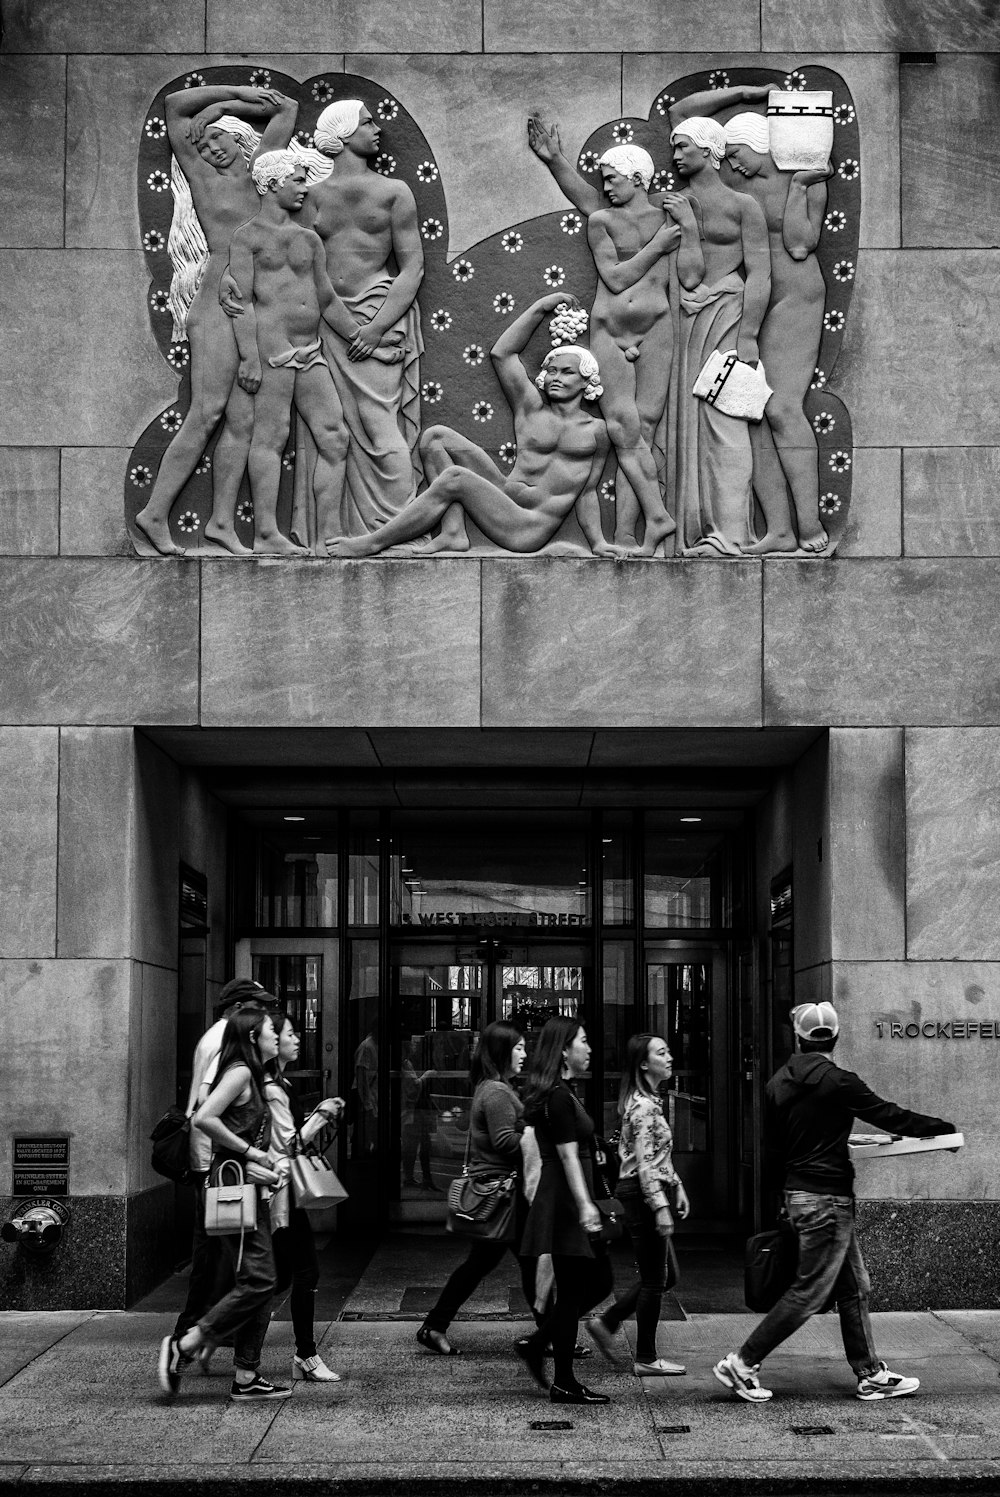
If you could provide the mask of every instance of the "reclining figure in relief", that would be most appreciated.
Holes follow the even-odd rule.
[[[480,447],[447,426],[432,426],[421,434],[420,449],[429,486],[399,514],[368,536],[327,538],[329,554],[338,557],[368,557],[424,536],[440,523],[440,533],[410,554],[465,553],[471,546],[465,522],[470,518],[488,539],[513,552],[536,553],[549,543],[573,508],[595,556],[618,557],[624,553],[603,537],[597,487],[610,447],[605,421],[584,407],[602,395],[597,361],[590,352],[576,345],[554,347],[547,355],[534,383],[519,358],[545,316],[568,304],[579,309],[577,300],[560,291],[539,299],[507,328],[490,350],[493,364],[514,418],[517,458],[507,476]]]

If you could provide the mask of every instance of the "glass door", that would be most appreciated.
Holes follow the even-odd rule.
[[[399,1223],[433,1223],[444,1227],[447,1186],[461,1173],[468,1136],[470,1103],[469,1064],[480,1031],[494,1019],[508,1020],[524,1031],[530,1055],[533,1039],[549,1016],[588,1014],[590,965],[588,948],[575,943],[514,943],[485,937],[470,944],[399,941],[391,948],[390,1156],[389,1220]],[[584,1079],[580,1098],[589,1106],[590,1077]]]
[[[470,1093],[469,1066],[472,1049],[485,1020],[486,968],[477,949],[461,949],[452,944],[397,943],[391,949],[389,1115],[391,1159],[389,1217],[394,1222],[444,1222],[448,1186],[461,1172],[468,1138]]]
[[[236,976],[250,976],[275,995],[289,1014],[302,1040],[297,1068],[285,1073],[294,1083],[303,1105],[308,1111],[326,1096],[336,1093],[338,1057],[337,1034],[337,941],[318,938],[252,938],[236,943]]]
[[[724,1228],[733,1213],[729,1136],[730,1100],[729,1031],[725,949],[720,946],[694,946],[670,941],[646,947],[646,995],[650,1031],[666,1037],[675,1063],[667,1111],[674,1137],[674,1160],[691,1201],[690,1229],[695,1232]]]

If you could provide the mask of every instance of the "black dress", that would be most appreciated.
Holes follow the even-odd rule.
[[[576,1142],[578,1146],[581,1166],[589,1195],[594,1195],[593,1158],[595,1126],[569,1086],[561,1080],[556,1084],[542,1108],[526,1116],[526,1122],[534,1126],[542,1163],[539,1183],[529,1211],[519,1252],[524,1257],[536,1257],[545,1253],[592,1259],[595,1255],[590,1241],[579,1223],[579,1209],[571,1191],[556,1145]]]

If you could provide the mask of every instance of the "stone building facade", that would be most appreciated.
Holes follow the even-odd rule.
[[[1000,1049],[1000,608],[1000,405],[995,396],[1000,326],[998,13],[987,1],[624,3],[612,15],[568,0],[455,0],[331,9],[317,0],[270,8],[216,0],[34,0],[4,6],[0,78],[0,570],[2,597],[0,970],[7,1042],[0,1048],[0,1209],[11,1210],[15,1137],[69,1136],[71,1228],[44,1261],[0,1245],[0,1301],[11,1308],[130,1304],[175,1262],[174,1189],[150,1172],[147,1133],[176,1093],[180,991],[196,990],[202,1016],[227,977],[268,956],[276,931],[241,913],[245,849],[270,814],[441,813],[600,811],[588,838],[626,811],[689,814],[735,831],[747,871],[744,924],[723,938],[729,1041],[714,1062],[734,1181],[726,1229],[749,1225],[762,1208],[752,1160],[760,1093],[778,1044],[777,997],[832,997],[845,1021],[839,1057],[884,1095],[953,1120],[968,1137],[962,1153],[865,1165],[859,1210],[880,1308],[1000,1303],[1000,1130],[991,1079]],[[848,83],[860,123],[862,196],[853,302],[831,385],[853,420],[852,506],[835,557],[611,563],[570,556],[341,560],[137,556],[121,498],[134,443],[176,395],[179,381],[152,338],[135,178],[146,110],[170,79],[235,65],[293,76],[357,74],[403,102],[433,149],[448,202],[451,255],[563,202],[524,146],[524,119],[542,106],[575,143],[614,118],[642,116],[672,79],[710,69],[829,67]],[[351,1089],[350,960],[338,949],[339,990],[323,1002],[331,1081]],[[178,920],[180,869],[206,896],[195,939]],[[791,889],[790,972],[779,973],[775,927]],[[588,945],[590,1013],[602,1024],[598,934]],[[384,912],[378,961],[386,974],[396,931]]]

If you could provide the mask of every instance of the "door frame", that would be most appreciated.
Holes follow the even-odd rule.
[[[713,1215],[690,1221],[690,1232],[724,1233],[735,1228],[740,1219],[737,1191],[734,1106],[738,1105],[733,1086],[735,1033],[733,1028],[731,965],[735,954],[730,940],[707,940],[692,933],[692,937],[646,938],[643,943],[640,1003],[651,1029],[648,972],[650,966],[661,962],[668,965],[699,963],[710,966],[712,988],[710,1043],[710,1070],[711,1100],[708,1146]]]

